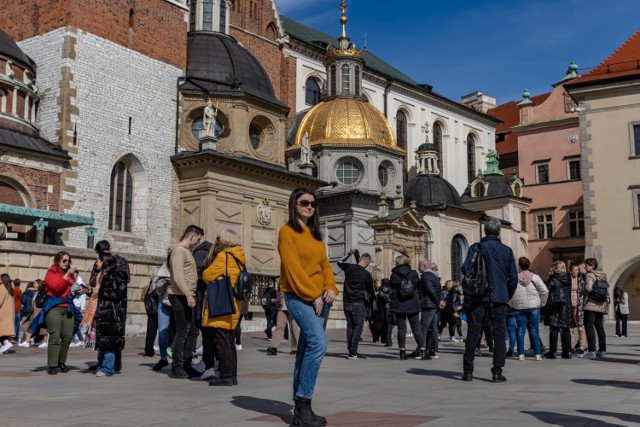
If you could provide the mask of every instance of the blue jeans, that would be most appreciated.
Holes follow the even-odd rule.
[[[529,308],[529,309],[516,310],[517,330],[517,341],[518,355],[524,355],[525,352],[524,341],[525,330],[528,330],[530,339],[535,355],[540,355],[541,351],[539,335],[540,309],[538,308]]]
[[[19,339],[20,335],[19,336],[20,330],[20,325],[21,317],[21,312],[16,312],[15,315],[15,335],[16,339]]]
[[[98,360],[99,370],[103,372],[108,376],[113,376],[115,372],[115,352],[111,352],[99,351],[98,354]]]
[[[167,349],[169,345],[170,325],[170,315],[171,317],[170,308],[166,305],[161,302],[158,306],[158,343],[160,354],[161,359],[167,359]]]
[[[80,342],[84,341],[84,337],[79,327],[78,328],[74,330],[74,336],[73,334],[71,340],[73,343],[74,338],[77,337]]]
[[[513,350],[516,345],[516,331],[517,327],[516,314],[516,310],[512,310],[507,312],[506,317],[506,326],[507,332],[509,339],[509,350]]]
[[[327,348],[327,340],[323,326],[324,322],[324,312],[320,316],[316,316],[314,304],[306,302],[293,293],[285,293],[284,297],[287,308],[299,327],[300,332],[293,377],[293,391],[294,399],[297,397],[311,399],[313,396],[315,385],[320,367]]]

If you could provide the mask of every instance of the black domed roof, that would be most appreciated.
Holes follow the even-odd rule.
[[[486,187],[486,193],[483,197],[487,198],[506,197],[513,197],[514,195],[509,179],[505,175],[499,174],[492,174],[480,177],[481,180],[488,184]],[[471,185],[468,185],[463,194],[462,199],[471,199]]]
[[[422,174],[410,180],[406,185],[404,192],[404,199],[406,202],[415,201],[418,207],[427,207],[443,204],[457,206],[461,206],[460,196],[452,184],[440,176],[435,174]]]
[[[35,62],[22,51],[11,37],[0,29],[0,54],[20,63],[25,67],[29,69],[34,72],[36,71],[36,66]]]
[[[417,148],[416,152],[421,151],[438,151],[438,149],[437,145],[430,143],[426,142],[422,144]]]
[[[193,90],[209,92],[224,91],[234,91],[243,92],[269,102],[284,106],[275,96],[273,88],[267,73],[255,57],[243,47],[232,37],[221,33],[209,32],[193,32],[188,34],[187,81],[181,85],[181,90]]]

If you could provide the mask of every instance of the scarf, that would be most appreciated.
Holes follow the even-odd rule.
[[[96,338],[96,331],[95,316],[98,305],[98,295],[101,282],[104,275],[103,272],[99,272],[95,278],[93,290],[87,301],[85,308],[84,316],[82,320],[81,328],[86,336],[85,341],[85,348],[89,348],[91,349],[95,348]]]

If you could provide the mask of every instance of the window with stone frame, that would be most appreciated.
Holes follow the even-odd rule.
[[[0,112],[5,113],[7,112],[7,93],[4,89],[0,89]]]
[[[306,80],[305,87],[305,103],[308,105],[313,106],[319,103],[321,95],[321,90],[320,86],[315,78],[310,77]]]
[[[521,231],[528,231],[527,218],[527,212],[523,210],[521,210],[520,213],[520,225]]]
[[[554,223],[553,221],[554,215],[553,211],[542,211],[536,212],[534,214],[536,229],[536,239],[550,239],[553,237],[554,229]]]
[[[398,110],[396,114],[396,122],[397,146],[401,148],[407,148],[407,132],[408,126],[406,114],[402,110]]]
[[[437,165],[441,175],[443,174],[443,153],[442,149],[443,141],[443,136],[442,125],[436,121],[433,125],[433,143],[436,147],[436,150],[438,158]]]
[[[640,156],[640,124],[633,124],[632,127],[632,134],[633,142],[632,140],[633,150],[632,155],[635,156]]]
[[[196,29],[197,13],[197,0],[191,0],[189,5],[190,9],[189,14],[189,30],[191,31],[195,31]]]
[[[389,181],[389,173],[388,169],[384,165],[380,165],[378,169],[378,175],[380,186],[384,188],[388,185]]]
[[[350,74],[351,70],[349,66],[350,65],[344,64],[341,67],[341,94],[344,95],[349,95],[350,93]]]
[[[336,171],[337,179],[343,184],[348,185],[356,184],[359,180],[363,170],[362,164],[357,160],[353,158],[346,158],[339,161],[338,166]]]
[[[475,138],[473,134],[468,134],[466,141],[467,143],[467,181],[472,182],[475,178],[477,171],[476,172],[475,149],[476,143]]]
[[[536,182],[537,184],[541,184],[548,183],[549,181],[549,163],[539,163],[535,165],[536,169]]]
[[[219,32],[225,34],[226,32],[227,9],[227,5],[225,0],[221,0],[220,4],[219,15]]]
[[[634,227],[636,228],[640,228],[640,189],[636,189],[632,191],[633,202],[634,220]]]
[[[206,31],[213,31],[213,9],[214,7],[213,0],[203,0],[203,16],[202,29]]]
[[[329,75],[330,91],[329,95],[336,95],[337,93],[337,77],[336,66],[335,64],[330,66],[329,71]]]
[[[356,66],[355,68],[354,75],[354,95],[356,96],[360,96],[360,89],[361,83],[360,85],[361,75],[361,71],[360,67]]]
[[[573,237],[585,236],[585,229],[584,214],[583,210],[575,210],[569,212],[568,217],[569,215],[569,236]]]
[[[133,178],[131,172],[124,162],[120,161],[112,168],[109,205],[109,229],[115,231],[132,232],[132,227],[133,189],[134,187]]]
[[[580,180],[581,178],[580,159],[571,159],[569,160],[568,161],[568,179],[571,180]]]

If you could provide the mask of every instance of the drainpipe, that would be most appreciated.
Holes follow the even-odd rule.
[[[175,141],[174,154],[178,154],[179,140],[179,134],[180,112],[180,87],[181,83],[185,81],[187,77],[181,76],[177,78],[176,89],[176,110]]]

